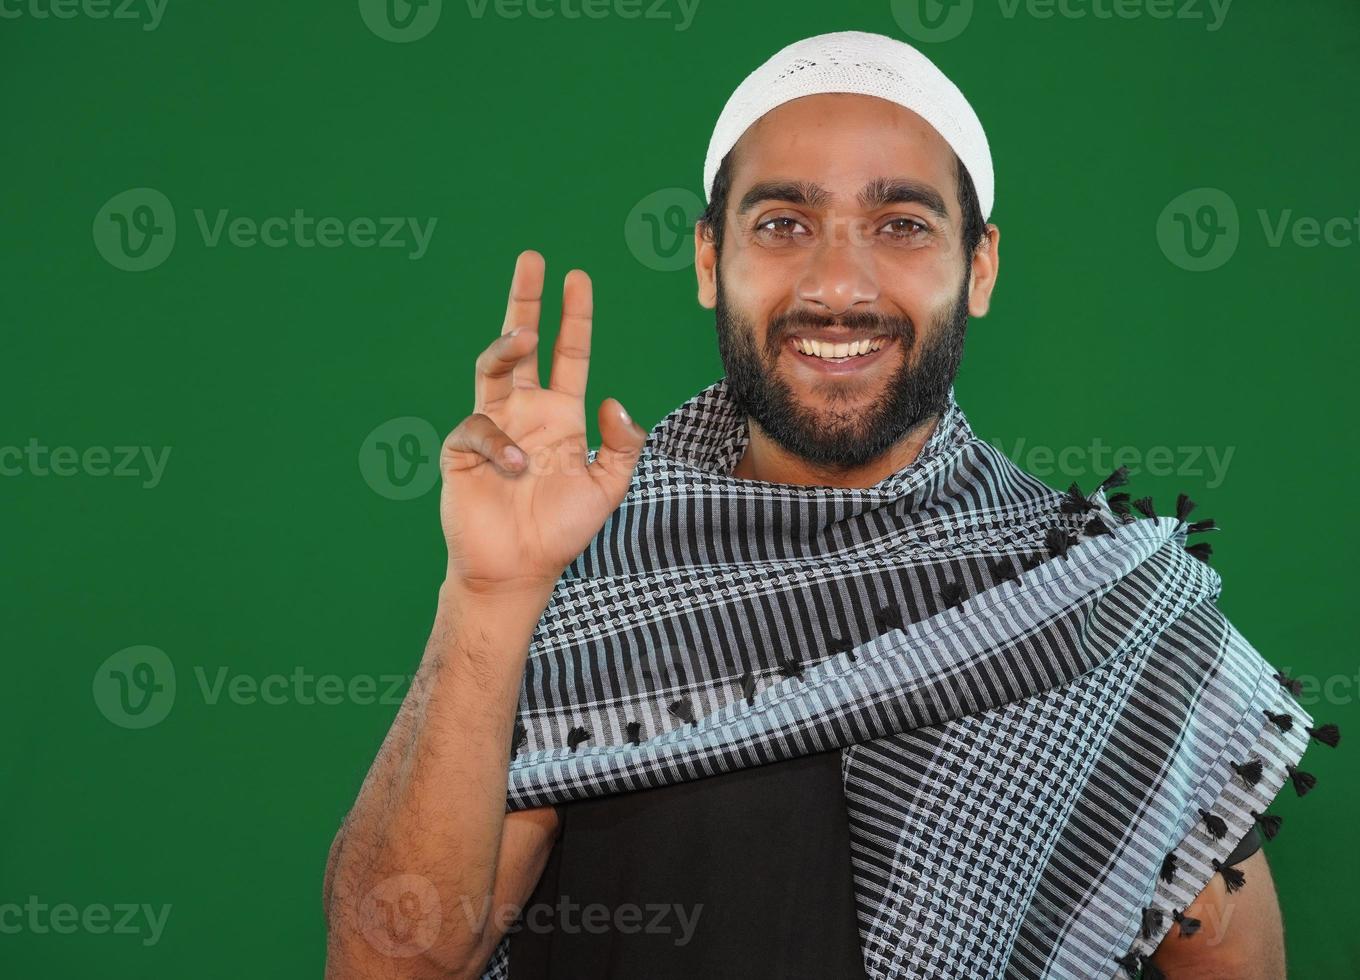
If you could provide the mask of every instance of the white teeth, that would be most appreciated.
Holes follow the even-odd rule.
[[[869,340],[861,340],[851,343],[840,343],[834,344],[806,338],[795,338],[795,346],[802,353],[823,358],[842,358],[866,354],[880,349],[886,342],[886,338],[877,338]]]

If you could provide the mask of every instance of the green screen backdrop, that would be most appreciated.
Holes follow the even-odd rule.
[[[721,374],[710,313],[696,305],[691,237],[709,131],[733,86],[784,43],[828,30],[868,29],[916,42],[967,92],[988,130],[997,166],[1002,269],[991,315],[973,322],[957,393],[976,431],[1053,486],[1091,485],[1120,462],[1164,507],[1183,490],[1226,529],[1213,539],[1225,613],[1272,662],[1300,676],[1311,712],[1357,737],[1360,660],[1355,640],[1356,310],[1360,308],[1359,4],[1346,0],[963,0],[720,2],[716,0],[365,0],[207,3],[184,0],[0,0],[4,143],[0,204],[2,682],[0,704],[0,974],[5,977],[210,978],[319,976],[324,956],[321,877],[328,846],[389,723],[425,643],[444,562],[431,449],[470,408],[473,358],[498,333],[515,254],[535,247],[549,262],[543,358],[555,333],[562,275],[579,265],[595,280],[596,326],[588,411],[613,394],[647,427]],[[1358,977],[1354,747],[1308,754],[1319,787],[1305,800],[1281,795],[1282,834],[1267,846],[1284,908],[1292,977]]]

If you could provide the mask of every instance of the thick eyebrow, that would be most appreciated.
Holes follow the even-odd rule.
[[[856,197],[862,209],[870,210],[894,203],[913,203],[922,205],[939,219],[947,221],[949,217],[945,202],[940,192],[927,183],[910,179],[880,177],[868,182]],[[825,208],[835,197],[818,183],[806,181],[770,180],[757,182],[740,199],[736,213],[739,218],[760,203],[768,201],[778,201],[817,209]]]

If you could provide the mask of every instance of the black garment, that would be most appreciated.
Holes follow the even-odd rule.
[[[865,980],[850,874],[848,824],[840,773],[839,750],[678,784],[561,805],[561,832],[521,921],[510,932],[510,980],[763,980]],[[1253,827],[1223,864],[1238,864],[1262,846]],[[588,906],[601,906],[587,918],[582,914]]]
[[[561,835],[509,944],[510,980],[754,980],[777,977],[792,980],[861,980],[865,977],[852,891],[848,823],[840,771],[841,752],[830,751],[677,784],[561,805]],[[603,906],[587,918],[582,911],[596,902]]]

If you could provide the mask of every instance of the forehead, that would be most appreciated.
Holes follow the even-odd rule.
[[[954,151],[939,133],[916,113],[892,101],[859,94],[831,93],[806,96],[781,104],[759,118],[735,143],[732,179],[736,193],[758,180],[776,178],[815,181],[846,202],[868,181],[883,177],[905,177],[931,183],[951,202],[954,197]]]

